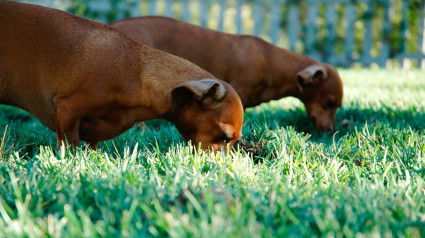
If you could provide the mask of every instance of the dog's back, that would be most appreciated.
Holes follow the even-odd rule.
[[[79,90],[84,90],[83,83],[88,82],[94,85],[98,79],[105,80],[116,75],[109,73],[103,69],[108,69],[107,64],[111,64],[109,68],[116,70],[118,66],[113,65],[114,61],[105,56],[118,57],[129,57],[120,52],[120,48],[138,47],[136,43],[120,32],[109,26],[84,19],[65,12],[36,5],[5,1],[0,1],[0,58],[0,103],[16,106],[26,110],[38,118],[52,130],[54,126],[52,121],[54,108],[53,101],[55,95],[70,95]],[[101,72],[106,77],[98,77]],[[138,77],[139,73],[134,72],[134,76]],[[85,82],[76,79],[85,78]],[[135,50],[127,50],[136,54]],[[121,40],[114,40],[115,36]],[[114,78],[110,80],[120,80]]]
[[[210,72],[215,76],[231,84],[238,93],[245,107],[257,106],[261,103],[289,96],[298,97],[306,106],[307,112],[318,130],[323,131],[331,130],[334,126],[336,109],[341,105],[342,95],[342,82],[337,72],[332,66],[324,64],[306,56],[277,47],[257,37],[252,36],[228,34],[204,28],[177,20],[163,17],[140,17],[121,20],[110,24],[137,41],[145,43],[153,47],[189,60],[204,69]],[[300,74],[304,76],[309,75],[302,84],[299,78]],[[325,77],[315,77],[321,74]]]
[[[0,103],[16,106],[29,112],[36,117],[45,125],[57,133],[58,146],[66,139],[73,145],[78,145],[80,139],[86,141],[95,148],[98,142],[113,138],[132,126],[137,121],[161,118],[174,122],[185,138],[206,148],[210,146],[218,150],[227,144],[232,145],[240,136],[243,119],[243,109],[239,97],[230,85],[216,79],[209,73],[186,60],[135,42],[123,33],[110,26],[81,18],[65,12],[29,4],[13,2],[0,2]]]
[[[243,55],[248,52],[240,52],[244,45],[240,45],[250,43],[235,39],[250,38],[252,37],[224,33],[190,24],[170,18],[155,16],[148,17],[128,18],[111,23],[111,25],[125,33],[137,42],[143,43],[155,48],[186,59],[192,62],[211,73],[215,76],[230,83],[232,78],[227,73],[237,68],[244,68],[244,61],[250,60]],[[229,66],[230,61],[235,63]],[[245,49],[250,51],[249,47]]]
[[[66,62],[76,50],[75,45],[87,38],[88,31],[84,24],[77,24],[82,20],[77,18],[73,21],[67,20],[75,16],[64,12],[29,4],[22,4],[14,2],[0,2],[0,22],[2,27],[0,27],[0,42],[2,46],[0,54],[2,66],[6,64],[10,67],[1,67],[3,70],[18,67],[22,69],[42,71],[44,67],[56,65],[66,66],[71,62]],[[71,28],[78,28],[77,34],[69,34],[65,31],[60,31],[65,26]],[[56,64],[49,63],[53,60],[56,61],[60,60],[64,61]],[[42,57],[44,52],[49,52],[49,57]],[[61,69],[52,69],[47,70],[54,72]],[[26,67],[26,65],[32,65],[35,67]],[[25,72],[33,74],[38,72]]]

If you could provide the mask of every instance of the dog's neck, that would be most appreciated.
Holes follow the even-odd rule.
[[[251,88],[251,93],[240,95],[245,107],[255,106],[263,102],[274,100],[289,96],[295,97],[301,100],[303,96],[298,85],[297,78],[297,73],[311,65],[318,63],[318,62],[308,57],[278,47],[255,37],[244,38],[247,41],[255,41],[247,44],[251,46],[250,51],[250,55],[256,55],[259,59],[263,59],[261,64],[257,66],[244,65],[243,67],[257,67],[255,71],[258,73],[255,77],[261,77],[252,80],[261,80],[261,84],[257,92],[253,92]],[[239,47],[237,44],[235,47]]]
[[[306,56],[296,53],[274,46],[270,54],[270,60],[269,70],[271,77],[272,83],[280,95],[280,97],[285,96],[292,96],[301,99],[302,93],[298,85],[297,77],[297,73],[311,65],[318,63],[318,62]]]
[[[142,46],[141,55],[140,94],[138,99],[140,107],[145,109],[143,118],[137,118],[140,120],[148,120],[157,118],[171,121],[174,116],[172,110],[172,101],[171,96],[173,89],[177,88],[187,81],[205,78],[213,78],[213,76],[205,71],[186,60],[146,46]],[[149,118],[145,116],[149,114]]]

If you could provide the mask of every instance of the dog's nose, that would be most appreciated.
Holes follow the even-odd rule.
[[[223,145],[221,145],[220,148],[221,153],[224,153],[228,150],[225,148],[228,148]]]
[[[211,147],[213,148],[215,153],[220,152],[223,154],[227,153],[229,149],[230,148],[226,145],[228,144],[216,144]]]
[[[333,134],[334,132],[335,134],[335,128],[333,126],[328,130],[325,132],[329,132]]]

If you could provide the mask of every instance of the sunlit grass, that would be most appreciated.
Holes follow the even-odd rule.
[[[344,83],[344,103],[337,115],[338,123],[345,120],[344,126],[338,125],[336,134],[317,134],[306,117],[304,108],[298,100],[289,98],[264,104],[247,111],[242,139],[230,154],[213,155],[203,151],[196,151],[185,143],[173,125],[162,121],[147,122],[147,126],[141,130],[132,129],[115,139],[101,144],[96,152],[82,145],[75,151],[64,148],[57,150],[55,134],[44,127],[36,120],[25,113],[10,107],[2,107],[0,131],[7,132],[0,147],[0,236],[12,237],[21,236],[162,236],[167,235],[176,237],[193,236],[217,237],[302,236],[328,235],[333,236],[424,236],[425,214],[425,76],[421,71],[340,70]]]

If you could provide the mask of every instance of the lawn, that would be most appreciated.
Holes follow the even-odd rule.
[[[151,121],[142,129],[133,128],[119,137],[101,144],[96,152],[82,145],[75,151],[68,149],[56,150],[56,135],[26,113],[11,107],[2,106],[0,118],[1,143],[0,150],[0,237],[81,236],[93,237],[100,236],[246,237],[275,236],[283,237],[294,236],[396,236],[417,237],[425,235],[425,73],[420,71],[340,69],[344,84],[343,106],[337,113],[337,132],[333,134],[316,134],[307,118],[302,104],[297,99],[288,98],[263,104],[246,112],[242,138],[231,153],[219,155],[197,152],[185,143],[173,125],[163,121]]]

